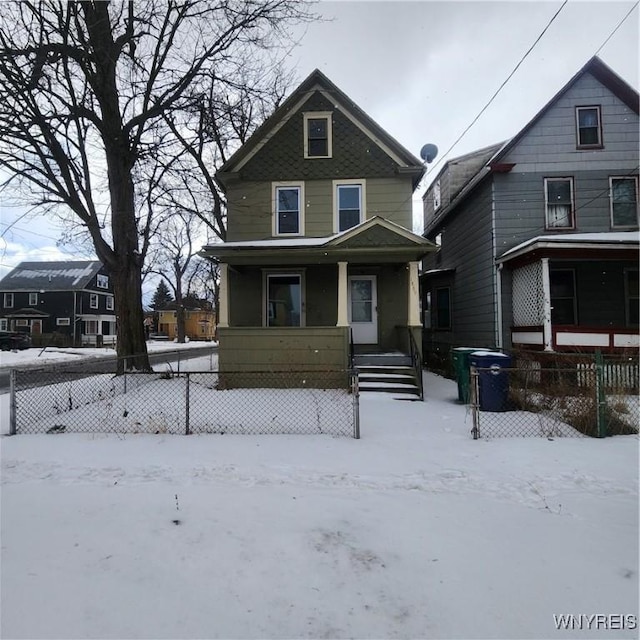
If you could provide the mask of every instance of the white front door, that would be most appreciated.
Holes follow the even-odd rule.
[[[349,300],[349,321],[353,334],[353,340],[355,344],[378,344],[377,299],[377,291],[376,276],[350,276],[348,292]]]

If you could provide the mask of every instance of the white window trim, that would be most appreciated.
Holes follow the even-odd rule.
[[[583,105],[579,106],[576,106],[575,111],[576,141],[576,145],[577,149],[597,149],[603,147],[602,114],[600,105]],[[583,110],[593,110],[594,108],[597,112],[598,126],[598,142],[590,144],[581,144],[580,139],[579,112]]]
[[[96,278],[96,285],[98,288],[107,289],[109,288],[109,276],[108,276],[104,274],[98,274]]]
[[[90,296],[89,305],[91,309],[98,309],[99,307],[99,297],[97,293],[90,293]],[[95,299],[95,303],[94,305],[94,301]]]
[[[611,228],[618,229],[632,229],[638,227],[638,178],[635,176],[630,176],[609,176],[609,192],[610,214],[610,220]],[[613,211],[613,180],[633,180],[635,185],[636,209],[636,224],[632,225],[616,225],[614,220]]]
[[[70,318],[66,317],[67,318],[58,317],[60,318],[56,318],[56,325],[59,326],[70,326]]]
[[[433,189],[433,209],[435,213],[440,207],[441,205],[441,184],[439,179],[434,182]]]
[[[24,327],[26,326],[30,326],[29,320],[25,319],[17,319],[15,322],[16,326]]]
[[[332,112],[326,111],[319,111],[317,112],[304,112],[303,117],[304,154],[304,159],[313,159],[332,158]],[[327,147],[328,155],[325,156],[309,155],[308,142],[309,138],[308,123],[310,119],[327,119]]]
[[[7,331],[8,329],[8,320],[6,319],[0,319],[0,330],[3,331]]]
[[[338,186],[361,185],[360,196],[360,223],[364,222],[367,218],[366,179],[347,179],[345,180],[334,180],[332,188],[333,192],[333,227],[334,233],[339,233],[339,219],[338,196]]]
[[[305,235],[305,217],[304,213],[305,207],[305,195],[304,182],[272,182],[272,236],[277,237],[297,237]],[[279,233],[278,228],[278,202],[277,193],[279,188],[297,188],[299,191],[299,228],[298,233]]]
[[[15,299],[13,293],[4,293],[3,306],[6,308],[13,308],[14,306]],[[9,305],[9,301],[10,299],[10,303]]]
[[[545,230],[572,230],[576,228],[575,196],[574,187],[574,181],[573,176],[566,176],[562,177],[554,177],[544,178],[544,198],[545,202],[544,213],[544,220]],[[568,226],[553,226],[549,224],[548,208],[550,204],[548,200],[548,182],[560,182],[562,181],[569,181],[570,185],[570,220],[571,224]]]
[[[114,309],[114,296],[110,295],[106,297],[106,310],[111,311],[115,310]]]
[[[273,271],[264,269],[263,274],[262,299],[262,326],[269,328],[267,302],[268,304],[268,294],[269,278],[276,276],[284,276],[282,277],[298,276],[300,281],[301,308],[300,327],[306,327],[306,312],[305,293],[306,289],[305,278],[305,269],[293,269],[289,270],[285,269],[277,270]]]
[[[84,335],[100,335],[99,332],[100,327],[99,325],[99,321],[97,320],[85,320],[84,323],[85,323],[84,327],[85,331]],[[90,332],[88,326],[94,324],[95,324],[95,332]]]
[[[28,305],[31,306],[38,306],[38,293],[36,292],[33,292],[29,293],[29,300]]]

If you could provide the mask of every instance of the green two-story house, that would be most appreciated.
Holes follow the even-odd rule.
[[[227,242],[204,247],[202,254],[220,262],[219,339],[219,366],[222,371],[343,370],[349,367],[353,352],[408,353],[421,343],[418,269],[421,258],[436,246],[412,231],[412,194],[424,172],[423,164],[378,125],[317,69],[304,81],[240,149],[220,169],[215,177],[226,195],[228,206]]]

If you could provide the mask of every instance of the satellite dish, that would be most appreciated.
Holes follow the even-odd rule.
[[[435,144],[428,143],[424,145],[421,149],[420,154],[422,159],[427,163],[429,163],[433,161],[437,155],[438,149]]]

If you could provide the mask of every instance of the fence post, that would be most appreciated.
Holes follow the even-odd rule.
[[[187,372],[185,375],[186,379],[185,400],[185,414],[186,426],[185,435],[190,435],[190,374]]]
[[[354,439],[360,439],[359,407],[359,381],[358,374],[356,370],[351,370],[350,373],[352,392],[353,396],[354,422]]]
[[[479,429],[479,422],[478,391],[478,371],[474,366],[470,366],[470,407],[472,415],[473,426],[472,429],[473,439],[476,440],[480,438]]]
[[[595,387],[596,393],[597,423],[597,437],[601,438],[607,436],[606,413],[606,400],[604,390],[604,363],[602,353],[597,349],[595,356],[596,383]]]
[[[9,435],[16,435],[17,431],[16,418],[16,377],[17,373],[16,369],[11,369],[9,373],[10,377],[10,401],[9,414],[10,424]]]

